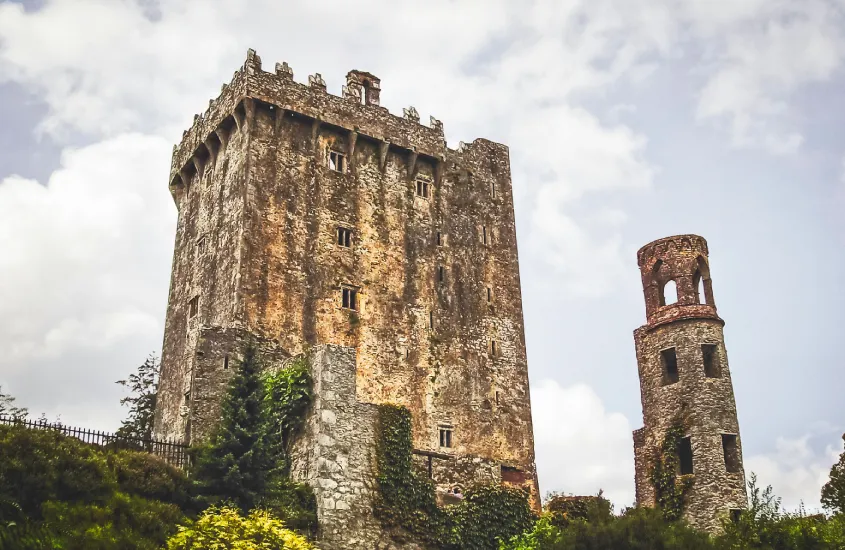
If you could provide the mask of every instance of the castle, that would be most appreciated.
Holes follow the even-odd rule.
[[[341,548],[364,527],[346,524],[349,508],[366,508],[367,457],[359,453],[372,431],[372,405],[397,402],[410,409],[416,460],[434,481],[440,495],[459,494],[477,480],[527,487],[536,501],[538,495],[509,157],[506,146],[481,139],[449,149],[439,120],[423,126],[413,106],[397,117],[379,105],[380,80],[369,72],[349,71],[342,96],[330,95],[320,74],[309,76],[307,85],[295,82],[288,64],[277,64],[273,73],[263,71],[259,56],[250,49],[246,62],[174,148],[169,187],[179,212],[165,330],[155,434],[195,443],[208,436],[219,416],[219,401],[245,339],[258,340],[269,363],[278,365],[293,355],[306,353],[312,365],[316,399],[299,452],[296,474],[317,486],[318,516]],[[332,441],[330,460],[323,442]],[[348,482],[348,493],[337,488]]]
[[[711,532],[720,529],[721,519],[736,514],[746,506],[747,499],[736,408],[723,334],[724,321],[717,315],[709,266],[707,242],[697,235],[682,235],[657,240],[639,249],[638,256],[646,306],[647,323],[634,332],[641,391],[644,426],[634,432],[636,498],[639,505],[655,506],[657,498],[652,473],[655,457],[659,455],[667,432],[677,425],[682,433],[677,445],[678,474],[692,483],[685,496],[684,516],[694,526]]]
[[[174,148],[169,184],[178,215],[154,435],[196,444],[209,436],[219,419],[220,401],[246,341],[257,343],[266,364],[276,368],[298,356],[307,359],[314,384],[314,399],[293,450],[292,476],[311,485],[317,500],[321,548],[410,548],[386,540],[370,510],[376,489],[372,467],[378,404],[398,403],[411,410],[415,464],[434,483],[440,502],[451,502],[472,483],[502,483],[527,489],[536,507],[538,494],[508,147],[481,138],[450,150],[440,120],[423,125],[412,106],[396,117],[380,105],[381,80],[367,72],[349,71],[341,96],[329,94],[320,74],[308,76],[308,85],[297,83],[288,64],[277,64],[273,73],[263,71],[259,56],[250,49],[246,61]],[[652,506],[656,498],[649,476],[652,460],[677,411],[683,411],[687,435],[682,444],[682,470],[694,456],[695,485],[689,497],[688,518],[708,530],[725,509],[743,507],[745,494],[735,408],[719,319],[713,304],[705,241],[699,237],[685,236],[656,241],[639,252],[649,322],[636,331],[645,427],[635,432],[637,501]],[[678,283],[678,304],[665,304],[664,288],[670,280]]]

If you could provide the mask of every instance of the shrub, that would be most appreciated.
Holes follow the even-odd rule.
[[[311,550],[311,546],[303,537],[285,528],[282,521],[261,510],[254,510],[246,517],[241,516],[238,510],[232,507],[212,508],[205,511],[196,522],[179,528],[179,532],[171,537],[167,543],[167,550],[205,550],[219,548],[236,548],[240,550],[259,550],[263,549],[286,550]]]
[[[185,473],[152,454],[121,450],[108,453],[107,458],[108,465],[115,474],[119,489],[123,492],[175,504],[181,507],[187,507],[190,502],[190,483]]]

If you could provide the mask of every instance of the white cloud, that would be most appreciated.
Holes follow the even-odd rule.
[[[600,489],[619,508],[634,503],[633,452],[632,428],[623,415],[606,411],[602,401],[590,387],[583,384],[565,387],[552,380],[543,380],[532,387],[531,396],[539,479],[542,492],[557,491],[580,495],[595,495]]]
[[[175,222],[175,209],[166,190],[169,144],[161,138],[125,134],[88,147],[66,150],[60,167],[45,185],[15,176],[0,181],[0,239],[4,246],[0,261],[0,315],[8,321],[0,324],[0,366],[6,374],[25,369],[31,360],[55,357],[79,349],[107,349],[131,339],[160,339]]]
[[[745,459],[745,469],[748,475],[755,472],[758,477],[758,485],[762,488],[771,485],[776,496],[782,498],[782,505],[786,510],[795,511],[802,502],[809,513],[820,510],[821,487],[827,482],[831,466],[838,460],[841,449],[828,444],[823,452],[817,452],[809,445],[810,435],[806,435],[799,438],[777,438],[774,452],[750,456]]]

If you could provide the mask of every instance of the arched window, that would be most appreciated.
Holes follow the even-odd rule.
[[[698,304],[706,303],[706,295],[704,285],[704,280],[699,270],[697,270],[693,277],[693,282],[695,294],[695,303]]]
[[[664,285],[661,294],[662,301],[661,305],[669,305],[673,304],[677,302],[677,286],[675,280],[668,280]]]
[[[695,295],[695,303],[713,305],[712,289],[709,285],[710,280],[709,267],[703,257],[699,256],[696,261],[696,270],[693,276],[693,284]]]

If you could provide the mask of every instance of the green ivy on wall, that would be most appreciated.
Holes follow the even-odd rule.
[[[413,466],[410,410],[402,406],[387,404],[379,406],[377,449],[377,479],[379,490],[374,506],[374,513],[396,538],[401,539],[403,531],[431,547],[447,550],[497,550],[500,542],[529,529],[534,517],[528,502],[528,493],[520,489],[494,485],[472,487],[466,493],[463,502],[441,508],[437,505],[433,481],[416,474]]]
[[[693,484],[694,480],[693,475],[679,475],[679,465],[680,461],[678,450],[686,429],[682,421],[676,420],[667,431],[651,471],[651,478],[655,493],[657,506],[661,511],[665,519],[669,521],[676,521],[682,517],[684,510],[686,494]]]

